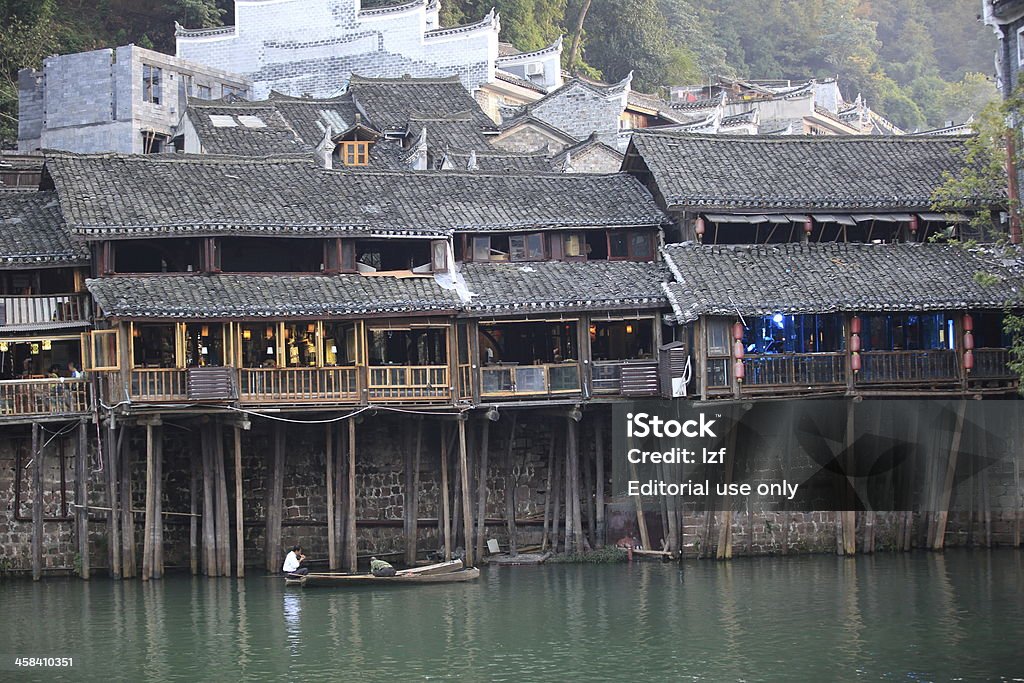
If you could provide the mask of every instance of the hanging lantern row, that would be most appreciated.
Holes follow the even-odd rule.
[[[732,328],[733,344],[734,372],[734,376],[737,381],[742,383],[745,376],[745,369],[743,360],[745,353],[743,343],[743,339],[745,328],[741,322],[735,322]]]
[[[973,330],[973,317],[968,313],[964,313],[962,320],[962,324],[964,332],[963,344],[964,348],[963,359],[963,366],[966,373],[970,373],[974,367],[974,356],[973,351],[974,347]]]
[[[851,362],[851,369],[855,374],[860,372],[862,365],[862,360],[860,355],[861,347],[861,339],[860,335],[862,327],[862,322],[860,316],[853,316],[850,321],[850,328],[851,334],[849,342],[849,346],[851,353],[850,364]]]

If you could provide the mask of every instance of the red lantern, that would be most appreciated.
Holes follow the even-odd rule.
[[[962,321],[963,325],[963,329],[968,332],[973,331],[973,317],[968,313],[964,313]]]
[[[705,219],[702,217],[697,217],[694,223],[694,230],[697,237],[698,241],[702,241],[702,238],[705,233]]]
[[[858,353],[861,349],[861,340],[859,334],[853,334],[850,339],[850,348],[851,352]]]
[[[916,215],[911,217],[909,224],[909,230],[912,235],[916,235],[918,228],[919,224],[919,220]]]
[[[974,365],[974,355],[972,350],[965,350],[963,358],[963,366],[965,370],[969,373],[973,369]]]
[[[810,236],[813,230],[813,222],[809,216],[804,222],[804,231],[805,235]]]
[[[861,358],[859,353],[854,352],[851,357],[851,368],[855,373],[861,371]]]
[[[974,349],[974,342],[973,335],[971,331],[966,331],[964,335],[964,350],[970,351]]]
[[[862,322],[860,316],[855,316],[851,318],[851,333],[860,335],[862,327]]]
[[[745,329],[741,322],[735,322],[732,329],[733,337],[736,340],[740,340],[743,338]]]
[[[734,347],[733,354],[734,358],[739,359],[744,358],[745,350],[742,341],[738,340],[734,342]]]
[[[737,381],[742,382],[745,376],[745,372],[744,363],[742,359],[736,359],[734,366],[734,375]]]

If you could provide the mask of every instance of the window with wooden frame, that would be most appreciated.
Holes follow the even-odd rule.
[[[437,273],[448,272],[448,253],[447,242],[444,240],[435,240],[431,242],[431,267],[433,272]]]
[[[581,234],[577,233],[567,233],[565,234],[552,234],[550,237],[550,257],[553,260],[572,261],[583,261],[587,260],[585,240]]]
[[[84,360],[86,364],[86,369],[93,370],[118,370],[120,366],[119,332],[116,328],[107,330],[95,330],[91,332],[88,342],[83,338],[83,349],[87,349]]]
[[[348,166],[364,166],[368,164],[369,142],[365,141],[346,141],[340,143],[340,157],[343,165]]]
[[[608,231],[608,260],[617,260],[648,261],[653,259],[653,240],[651,232],[637,232],[617,230]]]
[[[708,387],[726,387],[730,386],[729,362],[731,357],[730,340],[730,321],[724,318],[706,318],[705,323],[707,358],[706,382]]]
[[[510,260],[515,261],[539,261],[545,259],[545,242],[543,233],[531,233],[527,234],[510,235],[509,239],[509,246]]]

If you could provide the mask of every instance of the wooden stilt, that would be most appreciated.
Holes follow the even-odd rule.
[[[158,424],[154,429],[154,502],[153,537],[153,564],[151,578],[158,579],[162,578],[164,571],[163,511],[162,503],[163,495],[163,427]]]
[[[417,558],[419,494],[419,474],[423,429],[423,418],[417,418],[416,423],[415,446],[409,458],[409,469],[406,480],[408,484],[405,501],[406,505],[407,521],[405,544],[405,561],[408,566],[413,566]]]
[[[234,463],[235,499],[236,565],[236,577],[243,578],[245,574],[244,531],[243,486],[241,428],[237,423],[234,427]],[[331,458],[330,451],[327,458]]]
[[[599,419],[595,425],[595,524],[596,528],[595,533],[597,547],[603,547],[606,541],[605,520],[605,501],[604,497],[605,481],[604,456],[604,432],[603,425]]]
[[[547,468],[543,524],[541,550],[542,552],[547,550],[549,543],[549,535],[551,524],[552,490],[553,482],[554,456],[556,444],[555,434],[554,430],[552,430],[547,461]]]
[[[984,543],[984,547],[992,548],[992,521],[989,474],[990,468],[982,467],[975,477],[980,476],[981,490],[981,519]],[[975,450],[976,456],[972,461],[984,464],[988,461],[989,451],[989,436],[987,426],[987,410],[978,410],[977,414],[975,434]]]
[[[116,445],[116,450],[120,473],[120,500],[124,502],[121,513],[121,530],[122,578],[130,578],[138,576],[135,525],[135,519],[133,511],[133,483],[132,476],[134,461],[134,452],[131,446],[130,430],[124,426],[119,429]]]
[[[153,556],[155,501],[154,499],[155,485],[154,442],[154,427],[151,422],[146,424],[146,447],[145,510],[143,532],[143,555],[142,580],[147,581],[152,578],[153,568]],[[130,507],[130,503],[126,500],[126,507]]]
[[[460,472],[462,484],[461,491],[461,498],[463,513],[463,531],[465,539],[465,554],[464,565],[469,566],[474,566],[473,539],[473,524],[470,499],[470,483],[467,459],[466,427],[466,420],[458,419],[459,457]]]
[[[213,478],[211,432],[209,424],[203,424],[201,430],[202,481],[203,491],[202,518],[202,545],[203,561],[202,566],[203,574],[209,577],[217,576],[217,565],[215,523],[215,500]]]
[[[214,470],[216,485],[216,499],[215,503],[217,511],[215,522],[217,542],[218,575],[227,577],[231,575],[231,553],[229,513],[226,478],[226,470],[222,424],[219,420],[214,422],[213,428],[214,438]]]
[[[568,554],[577,552],[578,548],[574,544],[573,531],[575,527],[574,515],[575,507],[572,502],[574,473],[572,468],[570,438],[568,425],[566,425],[565,434],[565,455],[563,469],[563,488],[565,512],[564,545],[564,551]]]
[[[333,441],[335,449],[335,490],[336,494],[335,519],[336,546],[340,566],[345,566],[345,553],[347,533],[347,479],[348,475],[347,464],[347,428],[343,423],[334,429],[336,437]]]
[[[950,447],[945,474],[943,480],[935,526],[931,547],[935,550],[943,550],[945,533],[948,516],[948,512],[955,476],[963,430],[966,406],[966,400],[960,400],[957,407],[956,421]]]
[[[450,561],[452,557],[452,544],[450,518],[449,483],[448,480],[448,449],[447,440],[448,438],[446,426],[442,425],[441,430],[442,434],[441,451],[441,466],[442,512],[443,535],[444,545],[444,557],[445,561]]]
[[[552,497],[553,511],[552,515],[550,548],[554,552],[558,551],[560,535],[559,531],[562,518],[561,502],[562,498],[562,482],[564,467],[564,457],[560,458],[556,456],[553,461],[553,482],[548,494]],[[552,424],[552,449],[557,453],[555,445],[557,430]]]
[[[357,537],[356,474],[356,424],[354,419],[349,419],[348,424],[348,467],[346,529],[346,547],[345,556],[347,569],[351,572],[357,571]]]
[[[109,418],[107,433],[104,445],[105,457],[104,468],[106,473],[108,502],[110,509],[107,516],[109,564],[111,577],[115,579],[121,579],[121,542],[119,530],[120,524],[120,510],[118,498],[117,481],[116,432],[112,414]]]
[[[506,493],[505,497],[506,507],[505,513],[507,530],[509,538],[509,553],[514,556],[518,554],[518,536],[516,520],[516,490],[518,482],[515,477],[512,457],[518,420],[518,413],[513,413],[510,423],[508,440],[505,457],[505,464],[508,473],[506,481]]]
[[[489,436],[491,419],[484,419],[481,427],[479,469],[477,486],[476,543],[476,557],[478,562],[483,557],[486,533],[485,523],[487,494],[488,489],[487,480],[489,449]],[[545,516],[545,533],[547,521]],[[550,471],[549,473],[549,487],[550,485]],[[545,509],[547,511],[547,502]]]
[[[462,486],[462,480],[460,463],[461,445],[461,431],[456,427],[453,444],[456,450],[451,455],[450,466],[455,472],[452,494],[453,513],[450,521],[451,525],[451,536],[454,548],[465,547],[462,537],[462,498],[461,494]]]
[[[83,580],[88,580],[90,576],[90,568],[89,533],[88,524],[89,520],[88,503],[88,478],[89,474],[88,457],[87,422],[83,420],[79,422],[76,458],[76,503],[81,507],[77,507],[76,522],[79,560],[81,568],[79,574]]]
[[[198,502],[199,488],[199,470],[201,457],[194,448],[189,457],[190,473],[189,485],[190,497],[190,507],[189,530],[190,571],[193,576],[198,575],[200,562],[199,557],[199,549],[198,534],[199,520],[198,516],[199,508]]]
[[[842,537],[843,555],[856,555],[856,526],[855,491],[853,477],[856,468],[855,451],[855,428],[856,424],[855,417],[855,404],[851,399],[847,404],[845,471],[847,475],[847,480],[845,484],[846,498],[846,504],[842,513]]]
[[[569,456],[572,470],[572,483],[571,496],[573,508],[573,542],[578,553],[587,549],[588,543],[583,531],[583,518],[580,490],[580,464],[578,430],[578,422],[569,416],[568,421]]]
[[[652,549],[651,545],[644,513],[642,496],[632,496],[635,509],[637,530],[640,535],[640,544],[643,549]],[[636,464],[631,462],[629,466],[631,480],[638,480],[639,476]]]
[[[40,433],[41,429],[39,423],[32,422],[31,454],[33,469],[32,539],[31,543],[32,557],[32,578],[37,581],[41,579],[42,573],[43,514],[43,450]]]
[[[731,559],[732,555],[732,503],[731,496],[725,496],[722,515],[722,523],[719,529],[719,534],[716,552],[716,559]],[[724,482],[729,485],[733,482],[734,454],[736,446],[739,418],[731,426],[727,439],[725,459]]]
[[[326,423],[325,428],[325,444],[324,448],[325,466],[326,509],[328,544],[328,563],[330,571],[335,571],[338,567],[338,561],[336,541],[335,516],[334,471],[333,423]]]
[[[281,571],[282,561],[281,534],[283,487],[283,475],[285,452],[285,427],[279,422],[275,422],[273,430],[273,450],[270,458],[267,491],[267,502],[265,520],[265,544],[266,568],[268,572],[276,573]]]
[[[591,547],[596,546],[596,537],[594,503],[594,487],[593,483],[594,473],[590,465],[590,461],[592,452],[589,449],[582,452],[579,459],[579,466],[582,472],[583,484],[583,503],[587,524],[586,535],[585,537]]]

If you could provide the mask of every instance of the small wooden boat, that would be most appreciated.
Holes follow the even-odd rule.
[[[315,574],[311,573],[302,577],[301,582],[302,587],[349,586],[378,585],[404,585],[463,582],[477,579],[480,575],[479,569],[474,567],[432,574],[414,573],[397,574],[391,577],[378,577],[369,573],[363,574],[333,574],[329,573]]]

